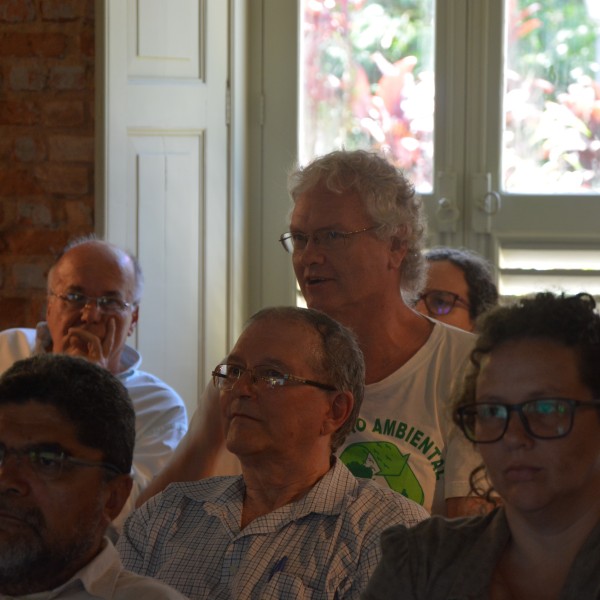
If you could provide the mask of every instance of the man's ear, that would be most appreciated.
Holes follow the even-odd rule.
[[[395,270],[399,270],[402,263],[408,251],[408,246],[407,241],[402,239],[399,236],[395,235],[389,239],[390,247],[390,260],[389,264],[391,268]]]
[[[128,474],[121,474],[109,480],[106,486],[106,498],[104,504],[104,511],[109,524],[118,516],[126,502],[130,494],[133,483],[132,477]]]
[[[354,398],[352,393],[348,391],[336,391],[334,397],[331,401],[330,408],[328,415],[322,426],[321,432],[323,435],[332,434],[339,429],[347,420],[350,416],[354,407]]]
[[[128,332],[128,336],[130,336],[134,333],[136,325],[138,321],[139,315],[139,305],[135,305],[135,307],[132,313],[132,320],[129,327]]]

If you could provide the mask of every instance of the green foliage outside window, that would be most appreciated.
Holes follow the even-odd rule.
[[[433,129],[434,91],[433,56],[435,2],[431,0],[304,0],[303,62],[304,106],[302,129],[301,161],[341,146],[348,148],[367,147],[388,152],[422,191],[431,191],[433,179]],[[506,11],[507,18],[503,153],[503,180],[507,191],[576,193],[600,189],[600,23],[591,19],[585,0],[507,0]]]

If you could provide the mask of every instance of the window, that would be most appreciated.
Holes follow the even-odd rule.
[[[598,288],[594,273],[599,268],[597,236],[583,222],[588,215],[600,230],[600,145],[600,14],[594,2],[575,1],[483,0],[448,3],[431,0],[300,0],[299,156],[302,162],[337,147],[378,149],[385,152],[408,174],[426,200],[432,232],[430,244],[469,245],[499,265],[501,292],[512,295],[544,288],[571,290]]]
[[[299,86],[298,138],[285,140],[287,155],[296,152],[302,161],[343,144],[348,148],[370,145],[388,150],[416,183],[425,201],[430,228],[428,245],[466,246],[484,255],[498,266],[501,292],[510,295],[542,288],[595,291],[599,273],[600,187],[600,75],[600,21],[595,0],[547,0],[540,2],[521,0],[288,0],[288,10],[299,38],[297,47],[270,48],[264,55],[263,86],[268,111],[270,86]],[[282,61],[284,55],[300,64],[296,81],[269,81],[269,60]],[[263,209],[270,215],[279,212],[283,224],[287,210],[281,199],[264,197]],[[266,154],[282,155],[283,147],[265,149]],[[266,121],[265,128],[278,127]],[[305,55],[296,56],[298,46]],[[266,12],[272,4],[265,0]]]

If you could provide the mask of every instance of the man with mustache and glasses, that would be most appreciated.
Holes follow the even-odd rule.
[[[136,416],[136,439],[132,475],[134,483],[130,497],[115,524],[118,528],[127,514],[132,510],[138,494],[166,462],[187,428],[187,415],[182,399],[172,388],[153,375],[140,370],[141,357],[137,351],[126,345],[127,338],[133,333],[137,322],[143,285],[141,269],[136,259],[116,246],[91,237],[74,240],[64,249],[50,270],[48,277],[48,299],[46,321],[38,324],[37,329],[10,329],[0,333],[0,374],[17,360],[41,353],[59,353],[82,357],[104,368],[117,377],[125,385],[132,400]]]
[[[129,495],[132,484],[130,473],[135,435],[135,417],[131,401],[124,386],[106,370],[83,359],[49,353],[16,362],[0,379],[0,597],[42,598],[81,600],[88,598],[126,600],[132,598],[180,600],[184,597],[160,582],[124,571],[117,552],[105,534],[108,526],[121,510]]]

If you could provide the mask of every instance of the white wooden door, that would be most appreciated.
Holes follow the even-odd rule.
[[[143,356],[143,368],[164,379],[182,395],[191,413],[213,367],[227,351],[228,317],[228,152],[227,141],[228,1],[216,0],[105,0],[99,9],[98,32],[104,39],[102,92],[104,123],[98,123],[104,176],[98,184],[97,229],[111,241],[138,254],[146,281],[136,340],[132,340]]]

